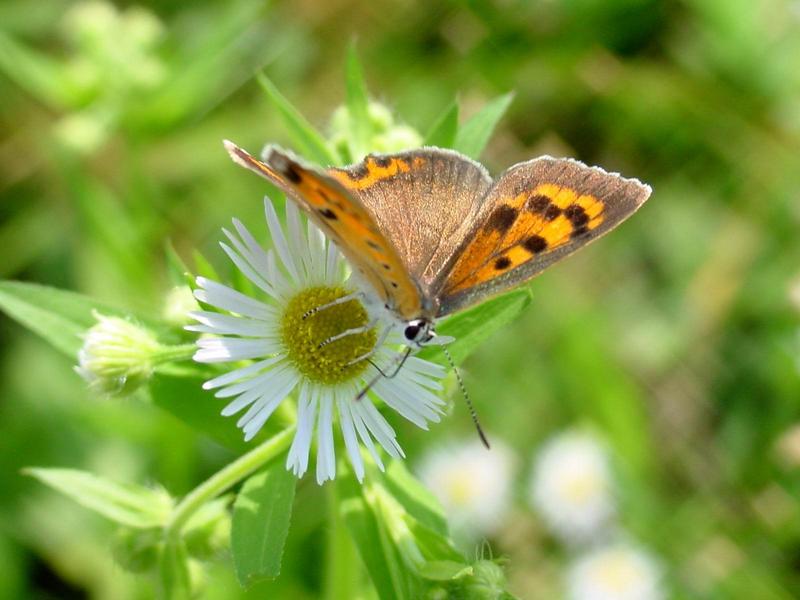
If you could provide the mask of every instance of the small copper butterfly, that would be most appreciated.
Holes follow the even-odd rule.
[[[339,248],[353,267],[366,279],[375,295],[405,324],[405,336],[410,347],[434,343],[434,321],[529,280],[551,265],[614,228],[644,204],[651,192],[649,185],[571,160],[544,156],[514,165],[494,180],[482,165],[457,152],[430,146],[395,154],[369,155],[361,162],[344,168],[318,169],[273,146],[266,149],[261,161],[227,140],[225,148],[235,162],[263,176],[288,194]]]

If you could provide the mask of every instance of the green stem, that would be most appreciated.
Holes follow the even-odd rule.
[[[157,365],[165,363],[190,359],[197,350],[197,346],[193,342],[192,344],[172,345],[161,345],[158,350],[154,352],[152,359],[153,364]]]
[[[295,426],[290,426],[251,451],[243,455],[216,473],[189,493],[175,508],[165,530],[166,538],[177,539],[182,529],[191,517],[199,508],[274,459],[283,453],[289,446],[294,434]]]

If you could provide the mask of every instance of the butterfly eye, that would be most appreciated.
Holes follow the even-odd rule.
[[[420,328],[418,325],[408,325],[404,331],[404,335],[407,339],[412,341],[415,340],[419,332]]]

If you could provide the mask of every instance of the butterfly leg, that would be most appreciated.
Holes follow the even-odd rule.
[[[372,349],[347,363],[347,366],[350,366],[365,360],[369,359],[383,344],[386,340],[391,331],[392,327],[391,324],[383,329],[376,342]]]
[[[302,316],[304,320],[323,310],[351,301],[351,300],[362,299],[364,295],[363,292],[355,292],[336,299],[330,302],[313,308],[305,312]]]
[[[378,320],[374,319],[363,326],[347,329],[338,334],[330,337],[318,344],[317,349],[320,349],[338,340],[348,336],[364,333],[372,329],[376,324]]]

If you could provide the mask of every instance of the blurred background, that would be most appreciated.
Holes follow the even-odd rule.
[[[506,557],[510,589],[523,598],[580,597],[581,585],[640,590],[638,594],[605,598],[796,598],[800,591],[800,3],[788,0],[574,0],[470,2],[168,2],[120,3],[10,0],[0,4],[0,277],[45,283],[147,311],[162,311],[171,286],[166,273],[165,240],[189,261],[195,247],[219,267],[227,263],[217,244],[232,215],[262,232],[262,183],[231,164],[219,142],[226,137],[254,151],[270,140],[289,144],[284,129],[252,77],[260,69],[322,130],[344,97],[343,67],[347,44],[355,36],[372,94],[407,125],[425,132],[456,95],[465,118],[490,99],[513,89],[517,95],[482,158],[493,173],[538,154],[569,156],[644,180],[655,188],[651,201],[617,231],[533,281],[531,306],[517,323],[499,333],[464,365],[467,385],[490,439],[501,449],[487,458],[468,449],[477,437],[458,397],[448,418],[427,433],[394,419],[410,463],[450,508],[467,554]],[[149,598],[151,586],[124,571],[111,560],[113,526],[20,473],[22,466],[64,466],[90,470],[122,481],[161,482],[174,494],[183,494],[234,456],[146,402],[93,399],[67,360],[5,316],[0,319],[0,598]],[[300,485],[281,579],[269,588],[280,597],[316,598],[321,576],[312,566],[324,550],[325,515],[316,484],[309,477]],[[207,598],[243,598],[224,555],[209,564]],[[492,519],[468,516],[492,502]]]

